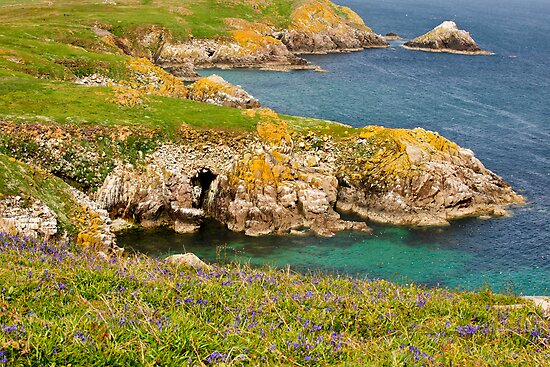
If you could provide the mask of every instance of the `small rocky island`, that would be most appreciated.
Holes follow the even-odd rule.
[[[458,29],[456,23],[452,21],[445,21],[429,32],[405,43],[403,47],[408,49],[432,52],[442,52],[475,55],[486,55],[491,53],[480,48],[467,31]]]

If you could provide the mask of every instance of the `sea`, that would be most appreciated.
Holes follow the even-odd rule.
[[[454,221],[450,227],[424,229],[370,224],[375,231],[371,234],[344,232],[330,238],[311,236],[270,236],[255,238],[231,232],[218,223],[209,220],[197,234],[179,235],[166,231],[132,232],[119,236],[119,245],[155,256],[190,251],[209,261],[245,261],[254,266],[271,265],[306,273],[320,271],[363,278],[381,278],[405,284],[412,282],[461,290],[477,290],[489,288],[497,292],[527,295],[550,295],[550,36],[550,0],[336,0],[338,4],[348,6],[355,10],[376,33],[394,32],[405,38],[413,38],[430,30],[445,20],[454,20],[461,29],[466,29],[483,49],[493,52],[491,56],[471,56],[413,51],[402,48],[403,41],[392,41],[389,49],[371,49],[350,53],[304,56],[311,62],[329,71],[325,73],[309,71],[277,72],[254,70],[202,70],[203,75],[217,74],[234,84],[240,85],[269,107],[280,113],[338,121],[357,127],[372,125],[405,128],[420,127],[437,132],[462,146],[473,150],[484,165],[508,181],[527,201],[526,205],[512,208],[510,216],[485,220],[474,218]]]

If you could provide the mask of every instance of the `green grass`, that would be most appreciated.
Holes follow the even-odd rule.
[[[286,270],[260,269],[234,264],[202,271],[172,266],[162,260],[143,257],[121,258],[109,261],[66,245],[35,243],[17,238],[9,238],[0,234],[0,308],[0,359],[10,365],[161,366],[206,365],[233,366],[358,366],[439,365],[546,366],[549,356],[549,325],[541,310],[514,297],[497,295],[485,290],[475,293],[452,292],[444,289],[432,289],[414,285],[400,286],[381,280],[358,279],[318,274],[300,275]],[[511,304],[522,304],[522,307],[505,307]]]
[[[113,102],[114,92],[110,87],[91,87],[62,82],[35,79],[24,74],[0,70],[0,117],[7,119],[21,121],[34,121],[38,120],[62,123],[72,123],[83,125],[113,126],[118,125],[134,125],[146,128],[156,128],[170,133],[175,131],[183,124],[199,128],[213,128],[250,130],[254,129],[258,121],[257,117],[247,117],[239,109],[223,107],[175,98],[151,96],[146,96],[143,104],[132,107],[121,106]]]

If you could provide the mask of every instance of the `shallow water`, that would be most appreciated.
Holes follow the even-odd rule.
[[[550,145],[550,42],[549,1],[521,1],[467,0],[448,2],[417,0],[366,1],[348,0],[336,2],[353,7],[377,33],[395,32],[404,37],[413,37],[427,31],[447,19],[455,20],[460,28],[468,30],[481,47],[496,53],[491,56],[467,56],[409,51],[400,47],[402,42],[393,42],[391,48],[341,54],[307,56],[308,60],[326,69],[328,73],[305,71],[282,73],[253,70],[204,70],[203,75],[217,73],[233,83],[241,85],[268,106],[281,113],[335,120],[358,126],[369,124],[408,128],[421,127],[436,131],[465,147],[472,149],[486,166],[503,177],[528,200],[528,205],[512,210],[512,217],[485,220],[473,219],[457,221],[447,228],[426,230],[377,226],[372,235],[349,232],[327,239],[312,237],[282,237],[248,238],[240,234],[231,233],[211,222],[199,234],[180,236],[165,232],[130,234],[121,237],[119,243],[152,254],[191,251],[211,261],[217,259],[216,246],[226,245],[226,256],[248,260],[253,264],[269,263],[281,266],[289,264],[297,270],[318,269],[341,272],[470,289],[488,286],[498,291],[511,290],[526,294],[550,294]]]

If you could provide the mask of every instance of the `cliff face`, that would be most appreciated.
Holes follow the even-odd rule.
[[[456,24],[451,21],[445,21],[431,31],[423,35],[405,43],[404,47],[412,49],[416,49],[425,51],[458,53],[469,54],[490,54],[489,52],[481,50],[469,33],[463,30],[459,30]]]
[[[293,130],[275,113],[266,109],[242,111],[248,115],[256,115],[259,122],[255,132],[247,132],[191,129],[183,126],[172,138],[154,138],[154,133],[123,128],[106,130],[81,128],[77,131],[36,125],[5,125],[16,145],[43,147],[33,150],[24,149],[27,160],[51,169],[70,179],[82,169],[76,163],[84,161],[86,177],[94,177],[94,203],[90,204],[82,193],[70,193],[93,212],[109,213],[110,217],[128,219],[148,228],[164,226],[181,233],[193,232],[199,228],[204,217],[209,216],[227,225],[229,229],[255,236],[273,233],[294,233],[308,230],[319,235],[329,236],[338,231],[350,229],[368,231],[365,222],[351,222],[342,219],[338,211],[350,211],[370,220],[397,225],[447,225],[451,219],[484,214],[504,215],[506,205],[523,202],[507,183],[483,166],[469,150],[460,147],[435,133],[421,129],[407,130],[372,126],[361,129],[337,127],[346,131],[338,137],[321,129],[298,132]],[[91,226],[82,229],[81,242],[90,242],[92,238],[109,239],[89,232],[90,228],[109,228],[109,219],[104,215],[92,214]],[[131,164],[126,156],[113,155],[113,149],[121,149],[122,154],[135,145],[142,147]],[[64,167],[69,148],[74,167]],[[149,140],[159,142],[146,150]],[[33,133],[31,142],[23,139]],[[103,168],[115,165],[105,173]],[[83,149],[73,148],[82,144]]]
[[[348,210],[382,223],[423,225],[445,225],[452,219],[484,213],[498,215],[502,215],[506,204],[523,201],[506,182],[484,167],[471,151],[460,147],[435,133],[418,128],[413,130],[389,129],[378,127],[363,128],[357,140],[350,142],[352,149],[358,153],[347,156],[341,161],[340,178],[343,183],[339,192],[338,208]]]
[[[291,24],[283,33],[281,40],[287,46],[290,51],[297,53],[310,53],[327,52],[343,50],[355,50],[373,47],[387,47],[387,43],[383,38],[372,31],[355,12],[348,8],[336,5],[326,0],[309,0],[304,2],[294,10],[291,16]]]
[[[406,225],[447,225],[451,219],[481,214],[504,215],[506,205],[523,201],[504,181],[483,166],[468,149],[464,149],[434,133],[420,129],[398,130],[375,127],[364,128],[356,135],[341,142],[321,134],[289,135],[272,121],[270,126],[258,129],[259,136],[249,135],[238,144],[229,144],[223,139],[204,145],[204,140],[184,146],[170,145],[163,147],[148,158],[148,165],[141,171],[120,167],[107,178],[96,197],[99,203],[114,214],[124,216],[146,224],[167,224],[175,229],[191,230],[197,226],[202,215],[210,216],[227,225],[229,229],[252,235],[287,233],[304,229],[326,237],[345,229],[368,230],[366,223],[344,221],[336,210],[353,212],[367,219],[383,223]]]

